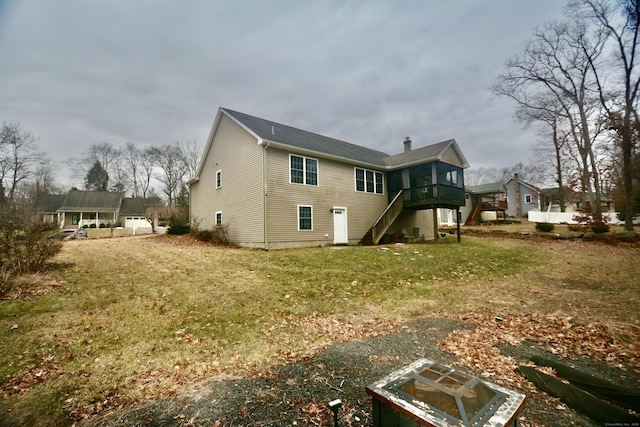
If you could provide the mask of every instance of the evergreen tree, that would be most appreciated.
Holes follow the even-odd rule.
[[[101,191],[107,191],[109,178],[107,171],[103,167],[97,159],[89,170],[85,178],[85,186],[86,190]]]

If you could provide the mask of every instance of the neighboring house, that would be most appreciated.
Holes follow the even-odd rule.
[[[508,180],[505,184],[507,191],[507,198],[508,206],[506,210],[507,215],[511,217],[522,218],[527,218],[530,210],[539,210],[541,206],[541,192],[538,188],[519,179],[519,175],[514,173],[514,177]]]
[[[540,211],[557,212],[561,212],[559,191],[558,187],[540,190],[541,198]],[[576,212],[585,205],[585,199],[588,200],[587,193],[583,194],[574,192],[569,189],[565,188],[564,192],[565,208],[565,212]],[[601,199],[601,206],[602,212],[615,212],[615,207],[613,201],[608,197],[602,194]],[[592,198],[596,198],[594,194]]]
[[[64,202],[66,195],[55,195],[49,194],[39,193],[36,198],[35,207],[37,212],[41,217],[43,221],[48,223],[52,222],[56,223],[58,220],[58,215],[57,211]]]
[[[586,194],[577,193],[565,188],[563,192],[564,204],[564,211],[562,211],[560,200],[559,187],[541,189],[541,208],[529,211],[529,221],[538,222],[561,223],[574,224],[578,223],[575,217],[579,213],[579,209],[589,202],[584,199],[588,199]],[[612,200],[603,195],[601,198],[601,208],[603,215],[607,222],[611,223],[615,223],[619,222],[617,214]]]
[[[487,221],[495,221],[499,220],[501,214],[503,220],[506,219],[506,211],[508,207],[507,198],[507,186],[502,182],[491,183],[473,186],[468,186],[465,188],[466,196],[466,202],[464,207],[461,221],[464,221],[464,225],[476,225],[478,220]]]
[[[457,209],[464,204],[463,169],[469,166],[456,141],[450,140],[412,150],[410,138],[404,141],[405,152],[393,156],[371,149],[220,107],[214,122],[195,177],[190,182],[190,215],[192,223],[203,229],[226,225],[230,241],[242,246],[269,249],[340,244],[376,244],[388,238],[431,238],[436,237],[433,210],[442,207]]]
[[[57,223],[61,229],[68,228],[80,228],[84,227],[97,228],[107,227],[111,225],[127,228],[146,227],[151,226],[145,215],[146,208],[158,202],[154,199],[126,198],[119,192],[88,191],[72,190],[65,195],[59,195],[39,194],[36,199],[35,208],[44,220]]]
[[[157,199],[135,198],[123,198],[122,201],[119,213],[119,224],[125,228],[145,228],[150,227],[151,223],[145,214],[147,208],[157,203]],[[153,218],[154,226],[158,227],[157,218]]]

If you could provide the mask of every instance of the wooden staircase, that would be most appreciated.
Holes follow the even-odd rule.
[[[379,218],[363,237],[360,242],[361,245],[377,245],[384,234],[399,215],[403,208],[403,199],[401,196],[404,190],[400,190]]]
[[[466,220],[464,224],[465,226],[469,226],[476,225],[477,221],[480,216],[483,209],[482,210],[482,205],[483,204],[480,203],[476,204],[472,211]]]

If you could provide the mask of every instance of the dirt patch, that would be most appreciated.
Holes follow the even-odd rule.
[[[464,344],[470,349],[474,348],[474,339],[479,341],[475,347],[486,356],[487,343],[477,331],[495,327],[493,319],[475,317],[472,321],[437,318],[424,319],[407,324],[401,331],[384,336],[332,345],[311,358],[259,372],[248,372],[246,376],[208,381],[186,390],[173,397],[154,402],[132,409],[87,420],[83,426],[165,426],[170,425],[193,426],[333,426],[333,419],[327,403],[334,399],[341,399],[344,404],[340,411],[339,426],[372,426],[370,397],[365,393],[365,387],[395,370],[422,357],[428,357],[478,375],[485,375],[527,395],[528,402],[520,418],[521,426],[596,426],[592,422],[563,405],[559,400],[547,396],[522,379],[517,379],[512,366],[526,364],[531,355],[549,355],[549,347],[530,341],[523,341],[510,330],[505,331],[513,340],[492,340],[489,346],[497,360],[493,372],[486,372],[487,366],[469,367],[464,361],[464,356],[451,354],[451,337],[468,336],[470,341]],[[608,364],[591,357],[572,359],[572,365],[627,386],[640,387],[640,376],[624,361],[617,360],[615,364]],[[502,363],[499,358],[509,359],[509,364]],[[559,359],[568,360],[560,355],[554,355]]]

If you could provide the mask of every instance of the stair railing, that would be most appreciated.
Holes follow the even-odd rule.
[[[377,244],[384,234],[395,220],[403,208],[403,199],[401,196],[404,190],[400,190],[396,195],[392,201],[371,228],[372,234],[372,239],[374,244]]]

